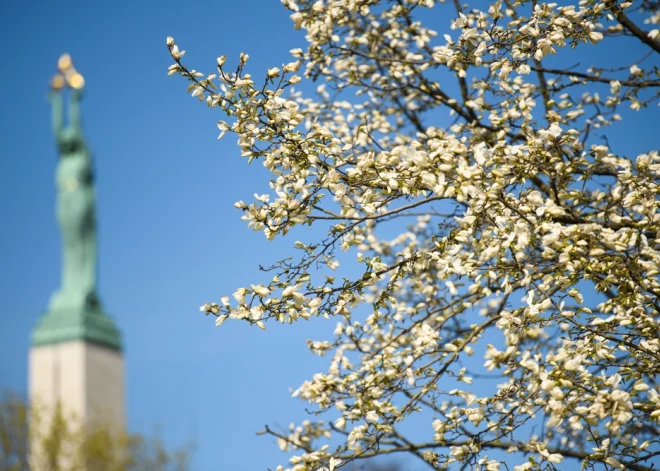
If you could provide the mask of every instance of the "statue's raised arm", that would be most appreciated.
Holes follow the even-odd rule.
[[[54,135],[59,139],[59,135],[60,136],[64,128],[64,110],[62,94],[61,95],[60,91],[53,86],[50,91],[48,97],[52,107],[52,126]],[[56,82],[56,79],[53,79],[53,82]]]
[[[82,89],[73,89],[70,94],[69,103],[69,126],[78,134],[82,137],[82,128],[81,117],[80,104],[82,97]]]
[[[83,140],[82,135],[82,129],[80,105],[83,93],[83,89],[85,82],[83,76],[74,69],[71,62],[70,70],[65,75],[67,83],[71,89],[69,100],[69,125],[72,129],[79,137],[81,141]]]

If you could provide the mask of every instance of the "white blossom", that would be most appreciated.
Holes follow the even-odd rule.
[[[234,203],[246,225],[271,240],[297,232],[292,254],[278,254],[264,266],[262,278],[200,308],[220,325],[228,319],[265,329],[268,323],[290,324],[332,317],[333,338],[306,342],[311,353],[326,360],[327,368],[302,383],[293,394],[312,415],[287,429],[266,429],[289,456],[288,471],[332,470],[380,455],[406,453],[432,469],[556,469],[573,466],[650,470],[659,447],[660,399],[656,377],[660,371],[659,307],[660,303],[660,152],[651,148],[636,156],[626,144],[637,139],[635,124],[622,126],[627,107],[656,122],[660,83],[652,61],[658,58],[658,15],[649,5],[609,2],[439,2],[432,0],[283,0],[295,28],[304,30],[307,47],[291,49],[293,61],[250,74],[244,52],[235,72],[223,71],[226,55],[217,59],[217,76],[197,72],[181,62],[183,55],[172,37],[166,40],[173,63],[167,71],[189,80],[188,92],[223,115],[218,131],[236,135],[241,157],[260,162],[271,175],[270,184],[250,201]],[[613,54],[624,37],[626,54]],[[296,226],[313,226],[312,232],[299,231]],[[291,86],[303,82],[304,93]],[[316,92],[306,92],[313,80]]]

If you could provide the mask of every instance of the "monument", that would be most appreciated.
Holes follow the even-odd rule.
[[[58,407],[86,423],[102,423],[123,430],[125,417],[123,356],[120,333],[113,319],[105,312],[97,291],[97,238],[94,179],[91,155],[83,136],[80,105],[85,82],[81,74],[74,68],[70,55],[66,54],[59,59],[57,73],[51,83],[49,97],[52,107],[52,119],[59,157],[56,172],[56,214],[62,241],[62,269],[61,286],[51,296],[46,312],[41,316],[32,332],[29,359],[29,388],[30,402],[47,413]],[[68,110],[68,123],[65,119],[65,96]]]

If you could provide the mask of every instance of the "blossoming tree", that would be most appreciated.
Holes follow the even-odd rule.
[[[636,156],[608,144],[624,116],[659,103],[660,4],[656,1],[583,0],[579,2],[545,3],[541,0],[438,1],[430,0],[284,0],[296,27],[306,30],[307,49],[292,49],[293,62],[267,70],[259,82],[246,72],[247,54],[241,54],[237,69],[230,71],[220,56],[215,74],[206,75],[188,67],[173,37],[166,42],[174,62],[169,71],[190,80],[189,92],[224,114],[219,130],[235,134],[243,156],[260,161],[272,174],[270,192],[249,203],[236,203],[249,227],[271,239],[285,235],[297,225],[315,226],[326,234],[311,242],[294,242],[298,255],[267,267],[262,280],[201,308],[221,325],[227,318],[265,328],[269,322],[290,323],[323,315],[337,320],[333,340],[308,342],[311,353],[329,357],[329,368],[301,385],[294,395],[311,404],[310,419],[286,431],[265,428],[292,457],[285,467],[297,471],[347,468],[379,455],[403,454],[420,460],[414,469],[555,469],[574,461],[576,468],[649,470],[660,463],[660,325],[660,153],[652,149]],[[318,87],[313,97],[290,91],[304,76]],[[338,266],[342,250],[354,255],[359,270]]]

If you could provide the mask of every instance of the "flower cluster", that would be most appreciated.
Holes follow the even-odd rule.
[[[431,0],[282,0],[296,27],[306,30],[307,49],[292,49],[293,62],[269,68],[260,87],[246,70],[248,56],[241,53],[235,72],[226,72],[226,57],[219,57],[216,72],[208,76],[187,67],[173,38],[166,42],[174,62],[169,71],[190,81],[188,92],[224,114],[219,135],[236,134],[242,157],[261,160],[272,175],[269,192],[235,204],[249,227],[271,239],[285,235],[298,224],[323,228],[327,237],[293,243],[298,254],[264,269],[268,278],[201,307],[221,324],[231,318],[266,328],[269,322],[290,323],[319,316],[338,320],[333,339],[307,342],[312,354],[328,357],[329,367],[302,384],[293,395],[311,405],[314,419],[284,431],[266,429],[291,456],[288,471],[332,470],[383,454],[403,453],[433,469],[448,469],[455,463],[474,469],[553,469],[565,460],[581,460],[584,467],[650,470],[660,454],[660,279],[660,153],[652,148],[638,157],[616,152],[602,136],[615,131],[623,115],[659,104],[660,86],[658,29],[644,29],[660,21],[657,2],[582,0],[577,4],[498,0],[465,5]],[[623,68],[590,51],[633,39],[640,54]],[[303,77],[320,82],[312,98],[291,89]],[[359,272],[342,271],[337,252],[353,252]],[[573,48],[590,64],[575,66]]]

